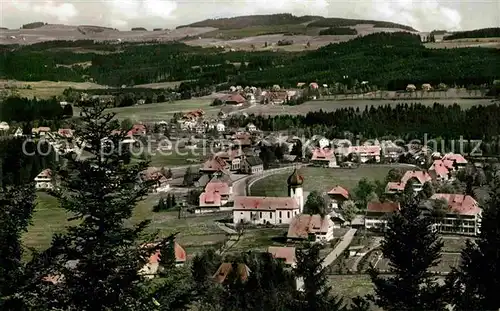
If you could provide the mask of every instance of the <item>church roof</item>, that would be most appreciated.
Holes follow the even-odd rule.
[[[302,185],[304,180],[302,176],[299,175],[297,169],[295,168],[293,172],[288,178],[287,180],[288,186],[298,186]]]

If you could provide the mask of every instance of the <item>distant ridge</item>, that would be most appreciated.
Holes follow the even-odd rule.
[[[398,28],[409,31],[416,32],[418,31],[409,26],[385,21],[366,20],[360,19],[334,18],[327,18],[320,16],[313,16],[309,15],[301,16],[297,16],[287,13],[280,14],[260,15],[250,15],[227,18],[209,19],[185,25],[178,26],[177,28],[192,27],[210,27],[217,28],[221,30],[240,29],[248,27],[279,25],[295,25],[308,23],[306,27],[318,27],[322,28],[335,27],[343,27],[354,26],[360,24],[372,24],[378,28]]]

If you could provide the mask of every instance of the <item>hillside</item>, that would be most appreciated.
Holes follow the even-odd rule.
[[[456,32],[451,35],[447,36],[444,37],[444,40],[466,39],[471,38],[499,38],[500,36],[500,27],[495,27],[497,28],[486,28],[468,31],[466,31]]]
[[[241,16],[229,18],[209,19],[197,22],[191,24],[178,26],[177,28],[192,27],[210,27],[217,28],[220,30],[240,29],[248,27],[256,27],[280,25],[295,25],[312,21],[324,18],[320,16],[303,16],[299,17],[291,14],[274,14],[270,15],[259,15]]]
[[[374,28],[391,28],[404,30],[414,32],[418,31],[409,26],[385,21],[366,20],[360,19],[334,18],[327,18],[320,16],[295,16],[291,14],[272,14],[270,15],[259,15],[241,16],[229,18],[209,19],[191,24],[178,26],[177,28],[192,27],[212,27],[221,30],[231,30],[255,27],[294,25],[298,25],[309,28],[351,27],[359,25],[373,25]]]
[[[43,80],[84,82],[89,81],[109,86],[133,85],[174,81],[192,81],[182,84],[180,94],[219,84],[267,86],[275,84],[291,87],[299,82],[315,81],[330,84],[334,81],[342,81],[344,76],[361,81],[367,81],[383,89],[396,90],[404,89],[408,83],[420,84],[429,83],[436,85],[440,83],[464,85],[488,84],[499,78],[500,66],[500,54],[495,49],[474,48],[452,49],[427,49],[422,43],[418,35],[401,32],[389,33],[376,33],[338,44],[331,44],[318,49],[296,53],[265,51],[225,51],[220,48],[205,48],[189,46],[183,43],[144,44],[138,43],[106,44],[90,41],[62,42],[50,42],[17,48],[0,54],[0,78],[24,81],[39,81]],[[72,52],[79,47],[79,52]]]

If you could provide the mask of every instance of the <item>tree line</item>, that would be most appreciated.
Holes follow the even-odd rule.
[[[239,116],[231,116],[227,124],[232,127],[243,127],[250,123],[254,124],[260,129],[266,131],[291,131],[309,138],[315,135],[322,135],[330,139],[338,138],[361,137],[365,139],[383,138],[394,139],[398,138],[406,140],[419,139],[423,144],[424,137],[435,140],[440,148],[442,140],[448,146],[451,141],[456,140],[455,148],[459,148],[458,141],[462,136],[464,140],[483,140],[482,151],[488,154],[494,155],[498,154],[500,129],[497,119],[500,114],[500,106],[496,104],[472,106],[468,109],[464,109],[458,105],[444,105],[437,103],[430,105],[425,105],[418,103],[400,103],[395,105],[389,104],[374,106],[340,108],[330,112],[322,111],[309,112],[305,115],[281,115],[273,116],[251,115],[247,117]]]
[[[314,51],[292,52],[281,52],[263,51],[253,52],[237,51],[221,53],[221,49],[194,47],[179,43],[158,44],[153,43],[140,45],[130,44],[119,45],[120,53],[101,54],[89,53],[75,53],[59,49],[34,51],[32,47],[18,47],[2,53],[0,64],[0,77],[28,81],[48,80],[87,81],[113,86],[131,85],[169,81],[191,80],[192,89],[226,83],[267,87],[277,84],[287,87],[295,87],[298,82],[316,82],[328,84],[350,80],[368,81],[382,89],[395,90],[404,90],[409,83],[418,84],[429,83],[433,85],[444,83],[451,85],[474,85],[489,84],[498,77],[500,57],[494,49],[475,48],[445,49],[425,49],[419,36],[401,32],[394,33],[377,33],[357,38],[347,42],[331,44]],[[77,64],[91,61],[91,67],[85,67]],[[103,44],[103,48],[116,48],[112,45]]]
[[[73,113],[72,104],[67,104],[66,106],[62,107],[59,102],[55,97],[47,100],[34,98],[32,99],[11,96],[0,102],[0,114],[2,117],[2,121],[10,122],[14,121],[20,123],[30,123],[27,125],[33,125],[34,120],[39,120],[41,125],[45,125],[53,121],[59,122],[66,117],[72,117]]]
[[[497,27],[493,28],[484,28],[475,30],[465,31],[456,32],[450,35],[444,37],[443,40],[453,40],[457,39],[474,38],[491,38],[500,37],[500,27]]]

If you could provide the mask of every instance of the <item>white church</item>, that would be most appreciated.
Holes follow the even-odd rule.
[[[233,223],[269,224],[275,225],[284,224],[290,224],[294,217],[302,213],[304,204],[303,183],[303,177],[298,174],[296,168],[287,180],[289,197],[268,197],[246,196],[238,196],[234,198],[233,217]]]

